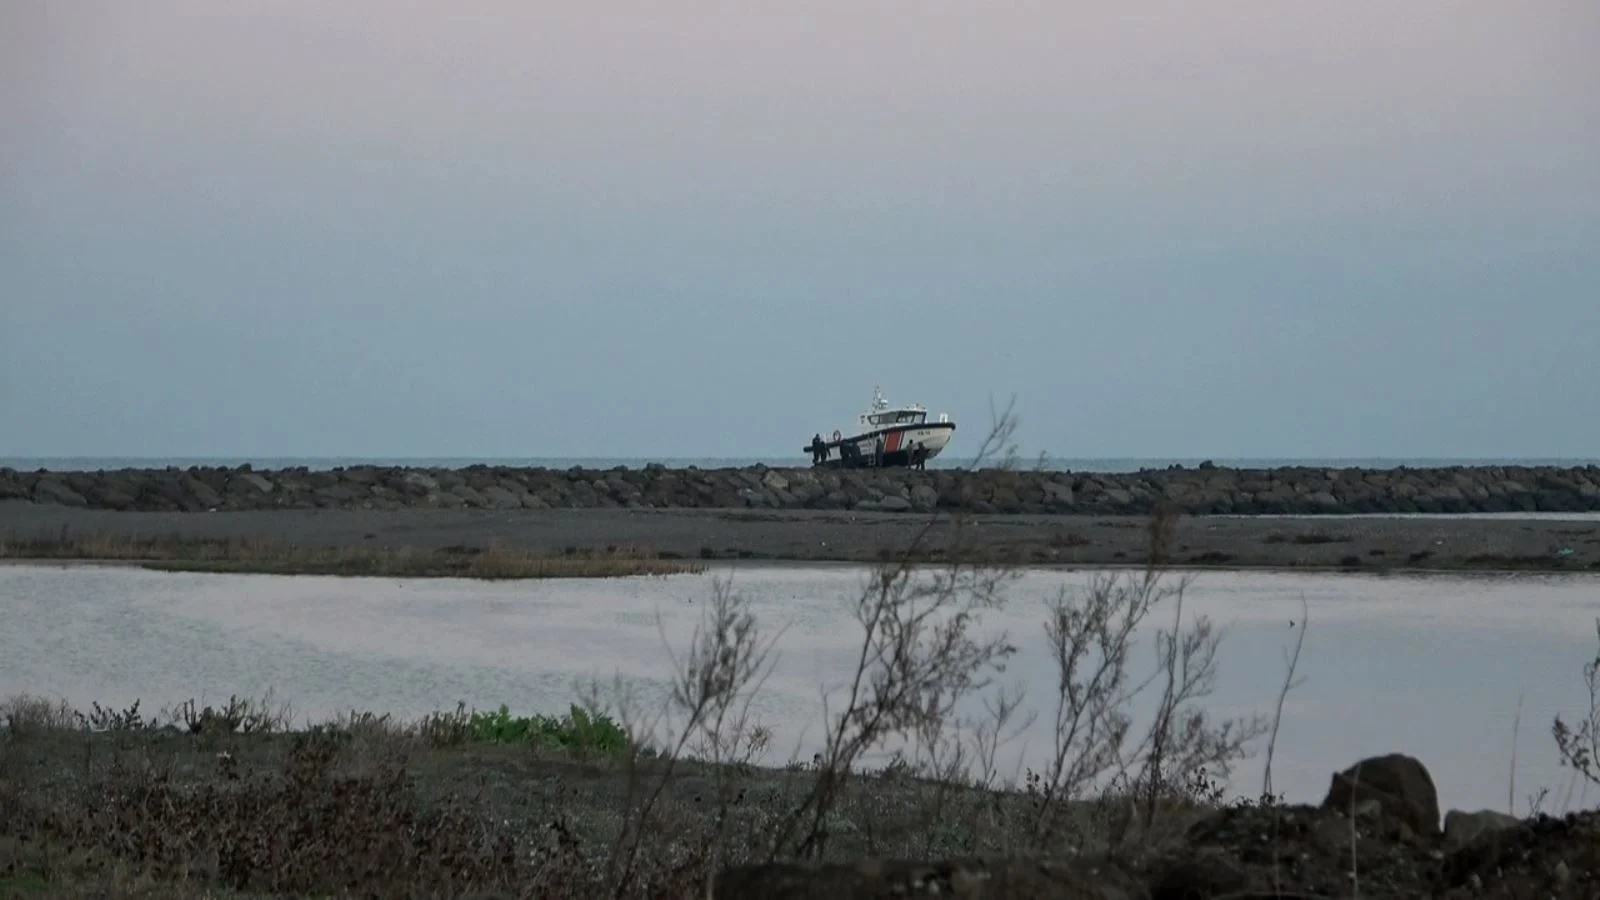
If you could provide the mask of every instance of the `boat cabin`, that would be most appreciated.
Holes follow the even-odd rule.
[[[912,404],[891,408],[879,389],[875,387],[871,410],[859,417],[859,421],[866,431],[899,426],[912,426],[926,424],[928,414],[926,407],[920,404]],[[948,421],[948,416],[941,416],[940,422]]]
[[[927,413],[925,409],[913,407],[908,407],[867,414],[863,418],[865,423],[875,428],[881,428],[895,425],[914,424],[922,424],[926,421]]]

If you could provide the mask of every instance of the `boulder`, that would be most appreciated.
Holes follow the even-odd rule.
[[[65,482],[54,477],[43,477],[35,484],[33,490],[33,501],[44,504],[57,504],[66,506],[83,507],[88,505],[87,499]]]
[[[428,495],[427,504],[437,508],[461,508],[467,504],[462,497],[448,491],[438,491]]]
[[[522,508],[524,504],[522,496],[498,484],[491,484],[481,491],[490,508],[501,510]]]
[[[108,479],[95,485],[85,494],[90,506],[115,510],[125,510],[135,508],[137,496],[132,492],[124,489],[115,482]]]
[[[1022,504],[1021,500],[1016,491],[1008,487],[998,487],[990,499],[993,508],[1002,513],[1011,514],[1019,512]]]
[[[365,487],[369,487],[378,483],[380,475],[376,468],[368,466],[362,466],[345,469],[339,472],[341,479],[350,484]]]
[[[897,495],[889,495],[882,498],[877,505],[880,510],[888,512],[907,512],[912,510],[913,506],[912,502],[904,498]]]
[[[265,495],[270,494],[275,490],[275,485],[271,480],[261,475],[251,472],[242,472],[234,475],[229,484],[238,486],[247,493],[252,492]]]
[[[182,483],[185,490],[203,507],[207,509],[214,509],[223,506],[223,497],[209,485],[200,479],[191,476]]]
[[[404,491],[414,496],[427,497],[438,492],[441,486],[438,481],[426,473],[413,471],[405,474],[401,480]]]
[[[738,495],[743,502],[743,505],[754,508],[768,508],[776,505],[772,498],[764,491],[758,488],[746,488],[739,491]]]
[[[1342,505],[1335,495],[1327,491],[1318,491],[1310,495],[1309,501],[1315,508],[1316,512],[1333,512],[1338,510]]]
[[[1520,827],[1522,822],[1514,816],[1494,810],[1485,809],[1474,812],[1467,812],[1460,810],[1452,810],[1445,816],[1443,833],[1446,842],[1456,847],[1464,846],[1473,842],[1485,835],[1498,833]]]
[[[1048,479],[1042,485],[1043,502],[1048,506],[1059,508],[1072,507],[1074,500],[1074,493],[1071,485]]]
[[[840,510],[850,508],[850,497],[841,490],[834,490],[825,495],[819,503],[819,507],[823,509]]]
[[[1347,814],[1353,808],[1375,804],[1384,817],[1406,825],[1418,836],[1435,837],[1440,834],[1438,795],[1431,775],[1420,760],[1406,754],[1393,753],[1364,759],[1349,768],[1332,776],[1329,790],[1321,808]]]

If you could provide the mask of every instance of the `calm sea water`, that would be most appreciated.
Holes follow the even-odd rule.
[[[777,639],[778,661],[753,710],[777,735],[770,762],[809,757],[819,741],[825,689],[836,707],[860,637],[848,609],[866,574],[854,566],[748,566],[667,578],[493,583],[458,581],[171,574],[101,566],[0,565],[6,628],[0,631],[0,694],[27,692],[61,697],[78,706],[142,700],[147,711],[192,697],[208,702],[271,691],[308,719],[364,708],[413,717],[463,701],[475,707],[562,713],[586,683],[626,684],[645,709],[660,708],[673,652],[682,655],[718,577],[729,577]],[[1306,628],[1298,685],[1285,705],[1274,781],[1295,800],[1319,801],[1331,772],[1369,754],[1403,750],[1429,765],[1447,807],[1506,808],[1516,736],[1515,809],[1541,786],[1554,792],[1546,810],[1589,800],[1557,764],[1549,733],[1553,716],[1588,709],[1580,669],[1595,653],[1600,579],[1580,576],[1401,577],[1207,572],[1187,592],[1185,615],[1205,614],[1226,628],[1215,692],[1205,706],[1219,716],[1271,711],[1296,634]],[[1088,574],[1035,571],[1010,586],[1008,608],[983,620],[985,629],[1007,631],[1020,650],[1005,676],[1042,718],[1001,750],[1008,775],[1043,763],[1055,675],[1041,631],[1045,597],[1085,584]],[[1260,788],[1260,757],[1244,763],[1233,784],[1241,792]],[[1136,666],[1149,666],[1154,628],[1171,622],[1161,614],[1140,635]]]
[[[455,468],[479,464],[494,466],[609,469],[620,465],[635,470],[656,462],[673,468],[692,466],[703,468],[744,467],[762,464],[773,467],[809,466],[809,457],[801,454],[779,457],[714,457],[692,458],[659,457],[149,457],[0,457],[0,467],[23,471],[88,471],[139,468],[238,466],[247,463],[264,470],[298,467],[321,470],[362,465]],[[1298,466],[1325,468],[1392,468],[1402,466],[1417,468],[1474,465],[1578,466],[1600,464],[1600,458],[1372,458],[1214,458],[1215,465],[1236,468],[1274,468]],[[1202,458],[1083,458],[1046,456],[1042,465],[1049,470],[1083,472],[1136,472],[1145,468],[1163,469],[1175,464],[1193,468],[1206,460]],[[970,466],[971,459],[947,455],[928,463],[930,469]],[[1019,464],[1028,469],[1039,464],[1037,456],[1020,459]]]

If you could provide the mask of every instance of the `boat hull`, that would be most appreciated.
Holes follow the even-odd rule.
[[[927,422],[919,424],[894,425],[854,435],[842,436],[839,440],[825,442],[829,452],[828,459],[820,465],[828,467],[850,467],[852,463],[844,459],[841,452],[841,445],[852,444],[859,452],[857,465],[865,467],[903,467],[912,465],[912,449],[920,444],[924,451],[923,462],[937,457],[951,439],[956,425],[952,422]],[[882,441],[881,455],[877,452]]]

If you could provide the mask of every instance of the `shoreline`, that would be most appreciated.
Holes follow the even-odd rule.
[[[24,567],[128,569],[179,574],[253,575],[279,577],[323,577],[357,579],[452,579],[488,581],[547,580],[562,578],[641,578],[712,574],[743,569],[789,569],[803,571],[816,568],[861,566],[868,564],[844,561],[769,559],[724,560],[690,569],[672,571],[558,575],[508,575],[489,577],[443,572],[387,574],[256,568],[243,564],[220,567],[196,566],[155,558],[141,560],[91,557],[21,557],[0,559],[0,567]],[[1600,570],[1549,569],[1435,568],[1378,568],[1234,566],[1181,565],[1164,567],[1162,571],[1173,576],[1224,573],[1295,576],[1316,575],[1403,579],[1476,579],[1524,576],[1590,578],[1600,582]],[[1019,565],[1023,570],[1069,574],[1084,572],[1142,572],[1148,567],[1141,564],[1039,564]]]
[[[301,553],[377,555],[388,553],[467,554],[489,550],[538,557],[625,553],[637,558],[696,563],[877,563],[901,554],[928,524],[929,516],[847,511],[719,509],[375,510],[264,510],[207,513],[107,511],[22,502],[0,502],[0,543],[52,542],[161,541],[177,546],[255,542]],[[1175,523],[1167,568],[1236,571],[1332,571],[1376,574],[1479,573],[1600,573],[1600,519],[1441,517],[1416,518],[1179,516]],[[1147,556],[1146,515],[974,515],[960,538],[960,545],[977,558],[1021,566],[1099,568],[1141,565]],[[948,521],[927,531],[928,561],[949,561],[941,552],[956,537]],[[169,560],[181,551],[159,554]]]

